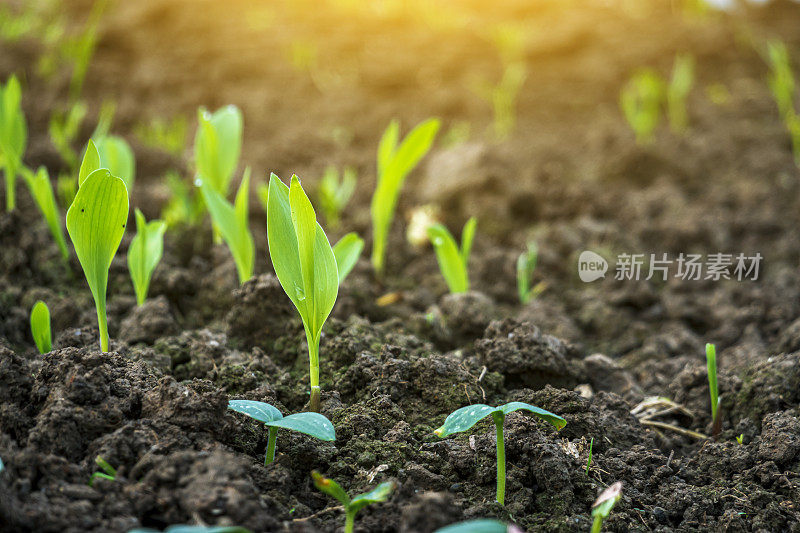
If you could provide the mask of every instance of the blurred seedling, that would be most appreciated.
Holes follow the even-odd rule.
[[[99,168],[99,156],[91,140],[79,174],[80,187],[66,215],[67,230],[95,301],[98,320],[101,350],[107,353],[109,344],[106,311],[106,296],[109,267],[119,246],[126,227],[129,206],[127,189],[121,179],[112,175],[108,170]]]
[[[353,533],[355,518],[358,512],[365,507],[371,504],[385,502],[394,490],[395,486],[393,482],[383,482],[370,491],[356,496],[351,499],[341,486],[332,479],[326,478],[316,471],[312,471],[312,478],[316,488],[334,498],[340,502],[344,508],[346,517],[344,533]]]
[[[16,178],[22,166],[22,159],[24,155],[27,142],[27,124],[21,104],[22,94],[20,84],[16,76],[12,75],[4,86],[0,84],[0,167],[4,172],[6,188],[6,210],[11,211],[15,209],[16,201]]]
[[[516,127],[516,106],[519,93],[528,75],[527,66],[522,62],[515,62],[505,65],[502,77],[495,85],[480,84],[477,91],[484,99],[491,103],[493,112],[493,136],[500,141],[507,139]]]
[[[521,253],[517,260],[516,268],[518,296],[522,304],[526,304],[536,298],[545,290],[546,286],[545,282],[539,282],[531,288],[531,283],[538,261],[538,246],[533,240],[527,243],[527,250]]]
[[[694,82],[695,63],[693,56],[686,54],[678,54],[675,58],[671,78],[666,90],[667,102],[667,110],[670,127],[675,134],[683,133],[688,126],[688,117],[686,101]]]
[[[721,399],[718,393],[716,354],[715,344],[707,343],[706,348],[707,369],[709,385],[712,417],[713,424],[712,435],[716,439],[721,431],[721,419],[720,414]]]
[[[451,234],[444,225],[438,223],[429,227],[427,232],[434,249],[441,272],[448,286],[451,293],[463,293],[469,290],[468,264],[477,224],[477,218],[471,217],[465,224],[462,230],[462,240],[460,249]]]
[[[602,530],[602,524],[608,517],[614,507],[621,497],[623,484],[618,481],[607,488],[602,492],[592,506],[592,513],[593,521],[591,533],[600,533]]]
[[[522,533],[521,530],[514,525],[507,525],[497,520],[489,519],[475,519],[453,524],[436,530],[435,533]]]
[[[655,72],[648,69],[636,73],[623,88],[620,95],[620,106],[626,119],[636,135],[637,143],[644,145],[649,144],[653,141],[655,129],[659,123],[660,107],[664,91],[664,83],[661,77]]]
[[[292,175],[290,186],[286,185],[273,173],[269,182],[267,205],[267,231],[269,254],[277,277],[286,293],[297,309],[303,321],[309,351],[311,396],[309,409],[318,413],[320,401],[319,370],[319,347],[322,328],[336,301],[340,277],[334,252],[323,229],[316,220],[316,214],[296,175]]]
[[[130,244],[127,256],[128,265],[137,301],[137,305],[141,306],[145,301],[152,275],[163,254],[163,238],[167,225],[161,220],[146,221],[144,214],[137,208],[135,212],[137,231]]]
[[[69,260],[69,253],[59,211],[50,179],[46,168],[42,166],[34,174],[29,168],[22,166],[22,174],[38,208],[42,214],[65,262]]]
[[[161,214],[161,219],[164,220],[168,228],[172,228],[184,224],[192,226],[196,225],[200,220],[204,213],[204,206],[201,196],[196,193],[196,188],[192,186],[181,178],[175,171],[169,171],[165,177],[165,183],[170,192],[170,197],[166,204],[163,208]]]
[[[371,201],[371,213],[373,228],[373,238],[372,261],[373,267],[378,275],[383,272],[389,230],[395,214],[400,192],[406,178],[430,149],[440,126],[439,119],[428,119],[418,125],[399,143],[400,128],[398,120],[393,120],[385,131],[379,144],[377,155],[377,186]]]
[[[248,220],[249,179],[250,173],[250,168],[246,169],[237,193],[233,206],[216,190],[208,182],[203,181],[200,186],[202,196],[215,226],[228,246],[234,259],[240,284],[244,283],[253,276],[255,255],[255,249],[254,240],[249,228]]]
[[[64,111],[57,111],[53,113],[50,119],[48,130],[51,141],[62,159],[66,164],[72,174],[77,170],[79,162],[78,155],[73,148],[73,144],[76,139],[84,119],[87,113],[87,107],[85,103],[81,102],[74,102]]]
[[[89,486],[92,486],[96,479],[100,478],[105,479],[111,481],[115,481],[117,473],[116,469],[112,467],[109,463],[99,456],[95,457],[95,462],[102,471],[103,472],[96,472],[91,475],[89,483],[88,482]]]
[[[72,71],[69,94],[71,101],[76,101],[80,96],[88,70],[89,64],[96,48],[99,24],[109,0],[96,0],[91,9],[85,26],[79,34],[63,43],[61,49],[62,55],[72,66]]]
[[[52,350],[51,321],[49,309],[43,301],[39,300],[34,305],[31,310],[30,319],[31,330],[34,341],[41,355],[48,353]]]
[[[185,116],[179,115],[169,120],[158,117],[152,119],[146,122],[144,121],[137,123],[134,127],[134,134],[140,142],[146,146],[163,150],[175,156],[180,156],[185,148],[188,129],[188,124]]]
[[[593,455],[593,436],[590,441],[590,443],[588,457],[586,468],[586,475],[588,476],[592,461]]]
[[[338,275],[339,285],[341,285],[355,265],[363,250],[364,246],[364,240],[358,236],[355,232],[351,232],[342,237],[333,247],[333,252],[336,260]]]
[[[356,170],[351,167],[346,167],[341,174],[341,178],[338,170],[333,165],[326,168],[318,189],[318,196],[319,204],[326,221],[331,228],[335,229],[340,226],[342,212],[350,200],[355,190],[357,178]]]
[[[793,153],[796,165],[800,168],[800,115],[795,105],[795,80],[790,61],[788,50],[784,43],[777,41],[770,41],[767,48],[767,56],[770,67],[770,72],[768,83],[779,110],[780,115],[791,138]]]
[[[230,400],[228,404],[229,409],[246,415],[265,424],[268,428],[268,442],[265,457],[265,466],[273,462],[275,457],[278,428],[281,428],[303,433],[323,441],[335,441],[335,435],[334,426],[325,416],[315,412],[306,412],[283,416],[278,409],[268,403],[246,400]]]
[[[511,402],[497,407],[493,407],[483,404],[475,404],[460,408],[449,415],[442,426],[433,432],[440,438],[444,438],[453,434],[467,431],[484,418],[491,415],[496,427],[497,478],[496,500],[504,506],[506,475],[506,463],[504,439],[504,421],[507,414],[520,410],[526,410],[543,420],[551,424],[558,430],[562,429],[566,424],[566,420],[550,412],[535,406],[521,402]]]

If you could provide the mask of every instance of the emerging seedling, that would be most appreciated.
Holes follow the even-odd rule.
[[[440,438],[444,438],[453,434],[466,431],[474,426],[478,422],[487,416],[491,415],[496,427],[497,473],[497,486],[496,499],[502,506],[504,503],[506,475],[506,464],[503,429],[505,416],[509,413],[519,410],[527,410],[543,420],[550,423],[558,430],[562,429],[567,423],[564,419],[550,412],[535,406],[521,402],[512,402],[496,407],[483,404],[475,404],[460,408],[449,415],[442,426],[433,432]]]
[[[658,125],[660,113],[660,106],[664,89],[664,82],[658,74],[650,70],[645,70],[635,74],[622,90],[620,97],[620,106],[627,121],[635,132],[637,143],[644,145],[652,142],[655,129]]]
[[[399,145],[399,122],[395,120],[390,123],[383,135],[379,144],[377,158],[378,177],[376,189],[371,202],[371,213],[373,228],[372,264],[377,274],[383,272],[388,233],[397,207],[400,191],[407,176],[427,153],[430,149],[440,126],[439,119],[429,119],[416,126]]]
[[[24,154],[27,141],[27,127],[25,117],[21,105],[21,89],[18,79],[12,75],[4,86],[0,85],[0,168],[4,171],[6,186],[6,210],[11,211],[15,209],[15,186],[17,174],[22,166],[22,158]]]
[[[50,312],[46,304],[40,300],[35,303],[31,311],[30,320],[32,336],[38,349],[41,354],[49,353],[52,349]]]
[[[248,225],[249,168],[247,169],[242,180],[233,206],[219,193],[206,182],[202,182],[200,187],[201,193],[215,226],[228,246],[234,259],[237,269],[240,285],[252,277],[254,269],[255,249],[254,241]]]
[[[106,479],[106,480],[115,481],[117,472],[115,468],[114,468],[100,456],[97,456],[95,460],[96,463],[100,468],[104,472],[97,472],[93,473],[88,484],[89,486],[93,486],[94,481],[99,478]]]
[[[603,491],[594,503],[592,507],[592,517],[594,518],[591,533],[600,533],[602,529],[602,522],[609,516],[611,511],[621,497],[622,489],[622,482],[616,482]]]
[[[357,495],[351,499],[341,486],[332,479],[326,478],[316,471],[312,471],[312,478],[316,488],[338,500],[343,506],[345,511],[346,519],[344,533],[353,533],[355,517],[360,510],[369,505],[376,503],[385,502],[393,491],[395,487],[394,482],[383,482],[369,492]]]
[[[516,104],[519,93],[528,75],[526,63],[520,61],[506,64],[503,72],[503,76],[497,84],[487,90],[483,91],[492,105],[494,118],[493,127],[495,138],[499,140],[505,140],[514,130],[516,123]]]
[[[707,369],[710,392],[711,408],[713,425],[712,434],[716,439],[721,430],[720,405],[721,400],[718,394],[716,355],[716,349],[714,344],[706,343],[706,349]]]
[[[79,162],[78,155],[73,149],[73,143],[76,139],[81,125],[87,113],[88,109],[85,103],[81,102],[74,102],[65,112],[61,111],[54,112],[50,120],[48,130],[51,141],[61,157],[72,172],[77,169]]]
[[[69,258],[69,253],[64,234],[60,216],[51,182],[47,171],[45,167],[40,167],[35,174],[24,165],[22,169],[22,174],[34,199],[37,206],[44,217],[49,229],[57,244],[62,257],[66,262]]]
[[[319,186],[318,192],[319,204],[328,225],[332,228],[336,229],[340,226],[341,212],[350,200],[355,190],[357,178],[355,169],[349,167],[345,167],[340,180],[339,171],[333,166],[326,167],[326,169]]]
[[[589,475],[589,471],[592,461],[593,441],[593,436],[590,441],[590,443],[588,457],[586,468],[586,473],[587,477]]]
[[[284,417],[277,408],[267,403],[247,400],[231,400],[228,404],[229,409],[246,415],[265,424],[269,429],[267,450],[265,456],[265,466],[274,461],[276,448],[277,433],[279,428],[287,429],[303,433],[324,441],[335,441],[335,431],[332,423],[323,415],[313,412],[296,413]]]
[[[341,285],[356,263],[364,247],[364,240],[358,236],[355,232],[351,232],[340,239],[333,247],[333,251],[336,261],[338,272],[339,285]]]
[[[667,110],[670,127],[674,133],[681,133],[685,131],[688,125],[688,118],[686,100],[694,82],[694,60],[691,55],[683,54],[678,54],[675,58],[671,80],[667,87]]]
[[[427,232],[436,254],[439,267],[451,293],[461,293],[469,291],[468,263],[477,223],[476,217],[471,217],[466,223],[462,231],[462,241],[460,249],[453,237],[444,225],[436,223],[428,228]]]
[[[111,135],[106,135],[101,137],[93,139],[96,149],[98,152],[102,168],[107,168],[113,175],[118,177],[123,180],[128,191],[132,191],[135,178],[135,159],[133,151],[125,140],[119,136]]]
[[[162,220],[155,220],[147,222],[142,212],[137,208],[135,212],[137,232],[130,244],[127,257],[129,270],[136,295],[138,305],[142,305],[146,298],[151,278],[154,271],[163,254],[163,237],[167,226]]]
[[[790,135],[796,165],[800,168],[800,114],[794,104],[795,90],[795,81],[790,62],[788,51],[784,43],[777,41],[768,42],[767,56],[771,71],[768,81],[769,86],[778,107],[780,115]]]
[[[518,257],[516,268],[517,274],[517,281],[518,295],[521,303],[526,304],[537,297],[546,287],[545,283],[541,282],[532,287],[530,285],[538,260],[538,248],[536,243],[532,241],[527,244],[527,250]]]
[[[212,114],[204,108],[200,108],[198,112],[199,125],[195,138],[194,148],[195,152],[195,164],[198,177],[202,182],[206,182],[219,194],[224,197],[228,196],[229,186],[240,157],[242,141],[243,120],[241,111],[235,105],[229,105],[218,110]]]
[[[436,530],[435,533],[523,533],[515,525],[507,525],[499,521],[490,519],[475,519],[450,525]]]
[[[318,412],[320,399],[319,372],[319,347],[322,328],[333,307],[338,293],[339,275],[335,256],[323,229],[316,220],[316,214],[297,177],[293,174],[290,186],[286,186],[276,175],[272,174],[269,181],[267,213],[267,230],[269,253],[276,275],[285,291],[297,309],[303,321],[309,350],[311,395],[310,410]]]
[[[107,169],[98,169],[88,175],[82,183],[74,200],[66,215],[67,229],[95,301],[97,312],[101,349],[104,353],[108,351],[108,335],[106,311],[106,294],[109,268],[124,233],[128,215],[128,194],[124,182],[110,173]]]

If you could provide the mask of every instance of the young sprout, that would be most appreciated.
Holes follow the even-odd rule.
[[[686,100],[694,82],[694,71],[695,65],[693,57],[687,54],[678,54],[675,58],[671,79],[667,87],[667,110],[670,127],[674,133],[681,133],[685,131],[688,125],[688,120]]]
[[[18,79],[12,75],[4,86],[0,85],[0,168],[4,171],[6,187],[6,210],[11,211],[15,209],[16,201],[15,183],[18,172],[22,165],[22,158],[24,154],[27,141],[27,127],[25,117],[21,105],[21,88]]]
[[[658,74],[650,70],[644,70],[634,75],[624,87],[620,96],[620,106],[627,121],[635,132],[637,143],[644,145],[652,142],[654,131],[658,124],[660,115],[660,106],[664,89],[664,82]]]
[[[123,180],[129,192],[133,191],[133,187],[135,176],[135,159],[133,151],[125,140],[118,136],[110,135],[106,135],[93,139],[94,143],[99,155],[102,168],[107,168],[113,175],[118,177]]]
[[[84,179],[66,216],[67,229],[95,301],[97,312],[101,349],[104,353],[108,351],[108,335],[106,311],[106,294],[109,268],[122,239],[128,216],[128,194],[124,182],[110,173],[107,169],[99,169],[92,172]]]
[[[62,227],[61,218],[56,202],[52,186],[46,168],[42,166],[34,173],[26,167],[22,167],[22,174],[33,197],[37,206],[44,217],[49,229],[57,244],[62,257],[66,262],[69,258],[69,253]]]
[[[309,435],[323,441],[335,441],[335,431],[332,423],[325,416],[315,412],[308,412],[292,414],[284,417],[277,408],[267,403],[247,400],[230,400],[228,404],[229,409],[246,415],[265,424],[269,428],[267,449],[265,456],[265,466],[273,462],[275,457],[277,433],[279,428],[288,429]]]
[[[163,254],[163,237],[167,226],[162,220],[155,220],[147,222],[142,212],[137,208],[135,212],[137,231],[130,244],[127,257],[129,270],[136,295],[137,305],[141,306],[145,301],[152,275]]]
[[[377,156],[377,167],[378,171],[377,186],[371,202],[371,213],[373,228],[372,264],[377,274],[383,272],[388,233],[395,213],[401,189],[406,178],[430,149],[440,126],[439,119],[428,119],[415,127],[400,144],[399,141],[399,121],[393,120],[384,133],[379,144]]]
[[[249,169],[246,169],[233,206],[207,182],[202,182],[200,187],[201,193],[215,226],[228,246],[234,259],[236,266],[240,283],[242,284],[252,277],[254,269],[255,249],[254,241],[248,225]]]
[[[202,217],[204,213],[204,206],[201,196],[195,193],[196,189],[186,182],[174,171],[169,171],[166,175],[165,181],[171,195],[167,203],[162,209],[161,216],[169,228],[182,224],[196,225]]]
[[[527,245],[527,250],[521,254],[518,258],[516,267],[518,295],[521,303],[526,304],[537,297],[546,287],[545,283],[541,282],[532,287],[530,285],[538,260],[538,247],[535,242],[531,241]]]
[[[360,256],[364,246],[364,240],[358,236],[355,232],[351,232],[340,239],[333,247],[333,251],[336,261],[338,272],[339,285],[341,285],[354,266]]]
[[[188,127],[186,117],[182,115],[178,115],[170,120],[166,120],[159,117],[154,118],[146,122],[138,122],[134,127],[134,134],[143,144],[147,146],[164,150],[176,156],[180,156],[185,146]]]
[[[474,426],[478,422],[487,416],[491,415],[496,427],[497,473],[497,484],[496,499],[502,506],[504,503],[506,475],[506,464],[503,426],[506,415],[517,410],[527,410],[543,420],[550,423],[558,430],[562,429],[567,423],[564,419],[550,412],[535,406],[521,402],[511,402],[497,407],[493,407],[483,404],[475,404],[460,408],[449,415],[442,426],[433,432],[440,438],[444,438],[453,434],[466,431]]]
[[[340,180],[339,172],[333,165],[326,168],[318,189],[319,204],[326,221],[330,227],[335,229],[340,226],[341,213],[351,198],[355,190],[357,178],[356,171],[351,167],[345,167]]]
[[[43,354],[49,353],[52,349],[51,328],[51,324],[49,308],[43,301],[39,300],[34,305],[31,311],[30,318],[31,330],[34,341],[40,353]]]
[[[615,482],[601,493],[592,506],[592,517],[594,518],[591,533],[600,533],[602,529],[602,522],[609,516],[611,511],[621,497],[622,489],[622,482]]]
[[[502,78],[490,91],[494,117],[493,127],[495,137],[499,140],[505,140],[514,130],[516,123],[516,102],[520,91],[527,77],[527,67],[524,62],[513,62],[505,66]]]
[[[316,471],[312,471],[312,478],[316,488],[338,500],[344,507],[346,517],[344,533],[353,533],[355,517],[360,510],[369,505],[376,503],[385,502],[394,490],[395,486],[393,482],[385,482],[381,483],[369,492],[357,495],[351,499],[341,486],[332,479],[326,478]]]
[[[586,468],[586,473],[587,477],[589,474],[589,470],[592,462],[593,436],[590,441],[590,445],[589,450],[587,463]]]
[[[88,109],[85,103],[81,102],[75,102],[68,108],[66,112],[54,112],[50,120],[48,129],[51,141],[61,157],[73,173],[77,168],[79,163],[78,156],[72,147],[72,145],[78,134],[81,125],[87,113]]]
[[[201,107],[198,112],[199,125],[195,138],[194,146],[195,154],[195,163],[198,179],[209,184],[213,190],[225,198],[228,194],[229,187],[240,156],[242,142],[243,120],[241,111],[235,105],[230,105],[217,110],[213,114]]]
[[[468,263],[477,223],[476,217],[471,217],[466,223],[462,231],[462,241],[460,249],[451,234],[444,225],[438,223],[429,227],[427,232],[435,251],[440,269],[451,293],[461,293],[469,291]]]
[[[800,115],[794,105],[795,89],[795,81],[791,66],[788,52],[784,43],[777,41],[773,41],[768,44],[768,59],[771,71],[768,81],[769,86],[778,107],[780,115],[790,135],[796,165],[800,168]]]
[[[100,468],[104,472],[96,472],[91,475],[89,483],[88,482],[89,486],[93,486],[94,481],[98,478],[101,478],[112,481],[115,481],[117,472],[110,464],[101,457],[97,455],[95,462]]]
[[[743,444],[744,434],[741,434],[735,438],[738,444],[741,445]]]
[[[709,384],[713,426],[712,433],[716,439],[721,430],[720,405],[720,398],[718,394],[716,355],[715,344],[707,343],[706,348],[707,369]]]
[[[523,533],[515,525],[507,525],[499,521],[490,519],[475,519],[453,524],[436,530],[435,533]]]
[[[323,229],[316,220],[316,214],[297,177],[293,174],[290,186],[286,185],[273,173],[269,181],[267,213],[267,230],[269,253],[278,280],[300,314],[304,325],[308,346],[310,366],[310,410],[319,411],[320,396],[319,375],[319,347],[322,328],[333,307],[338,293],[339,277],[336,258]]]

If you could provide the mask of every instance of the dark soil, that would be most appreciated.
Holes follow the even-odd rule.
[[[684,15],[674,2],[582,2],[509,0],[490,9],[478,1],[430,3],[450,10],[423,21],[419,11],[351,10],[312,0],[142,0],[116,3],[105,13],[84,93],[91,112],[78,141],[85,143],[104,98],[119,104],[113,130],[131,140],[139,167],[131,204],[155,218],[168,195],[161,177],[171,168],[191,179],[189,160],[146,146],[132,135],[137,121],[157,116],[194,118],[197,106],[240,105],[246,118],[243,160],[258,176],[299,174],[311,190],[327,164],[356,166],[360,186],[341,226],[370,238],[368,201],[374,188],[376,142],[391,118],[401,118],[404,130],[429,115],[444,119],[440,141],[404,190],[383,280],[376,279],[364,257],[344,284],[322,340],[322,412],[336,424],[337,441],[327,444],[287,431],[279,433],[277,461],[265,468],[266,431],[260,425],[225,409],[230,398],[272,402],[285,413],[303,410],[308,398],[308,362],[302,323],[270,270],[262,211],[254,193],[250,212],[257,249],[256,276],[239,289],[228,250],[212,244],[210,226],[171,229],[145,305],[137,309],[124,256],[132,235],[129,231],[111,268],[109,290],[110,353],[99,353],[94,306],[76,258],[65,267],[41,217],[21,184],[18,211],[0,214],[0,454],[7,468],[0,475],[0,530],[12,532],[115,532],[180,523],[244,526],[259,531],[340,531],[345,518],[334,501],[313,488],[309,473],[316,468],[354,493],[393,479],[398,488],[388,502],[365,509],[356,520],[359,532],[426,532],[471,517],[498,517],[529,531],[589,531],[591,502],[610,482],[623,481],[623,496],[605,526],[610,531],[800,531],[800,173],[765,81],[767,68],[758,52],[766,38],[780,37],[800,59],[800,4],[780,0],[734,14]],[[624,253],[761,253],[764,260],[758,281],[579,281],[576,256],[587,248],[611,257]],[[691,129],[681,137],[660,126],[655,144],[639,147],[618,109],[618,91],[636,68],[650,66],[667,76],[676,52],[691,52],[697,60],[697,82],[689,100]],[[32,168],[44,163],[54,177],[65,168],[46,135],[50,113],[64,103],[68,71],[43,80],[34,68],[43,43],[30,37],[0,44],[0,80],[15,71],[23,77],[30,138],[26,161]],[[470,270],[474,292],[453,296],[447,292],[431,249],[416,250],[404,242],[405,213],[423,203],[437,203],[454,231],[472,214],[480,219]],[[492,24],[519,23],[529,36],[524,53],[530,72],[519,98],[517,128],[506,142],[487,141],[492,109],[472,90],[477,80],[498,80],[501,61],[485,34]],[[530,402],[566,418],[562,432],[517,412],[506,419],[508,474],[506,507],[495,504],[494,430],[486,420],[468,433],[440,441],[432,432],[452,410],[473,402],[499,404],[515,400]],[[717,343],[723,423],[717,441],[644,425],[631,411],[648,396],[665,396],[684,407],[653,420],[711,435],[704,343]],[[541,297],[522,307],[516,299],[515,260],[531,237],[540,245],[536,280],[548,284]],[[46,300],[53,316],[54,350],[42,357],[35,351],[27,315],[37,299]],[[310,73],[291,65],[291,43],[311,43],[318,49],[318,66]],[[117,480],[88,483],[98,455],[119,470]],[[470,139],[453,145],[442,140],[458,121],[470,122]],[[80,24],[91,1],[68,2],[69,18]],[[728,101],[713,104],[706,93],[709,86],[724,87]],[[396,291],[397,302],[381,307],[376,299]],[[592,438],[592,465],[585,471]]]

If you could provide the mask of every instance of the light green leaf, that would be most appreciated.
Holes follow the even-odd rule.
[[[335,441],[335,432],[333,424],[322,414],[311,412],[304,412],[290,415],[277,420],[266,422],[267,426],[287,429],[303,433],[324,441]]]
[[[228,408],[235,411],[246,415],[254,419],[264,423],[274,422],[283,418],[279,410],[270,404],[263,402],[247,400],[230,400],[228,403]]]
[[[461,237],[462,241],[460,254],[466,272],[468,265],[469,259],[477,225],[477,219],[473,216],[466,222],[462,231],[462,235]]]
[[[538,417],[550,423],[559,430],[566,425],[566,420],[550,412],[532,405],[521,402],[512,402],[495,408],[484,404],[475,404],[460,408],[449,415],[442,426],[433,433],[441,438],[470,429],[478,422],[489,415],[500,413],[504,416],[509,413],[518,410],[526,410],[533,413]]]
[[[132,191],[135,178],[135,157],[133,151],[125,140],[119,136],[109,135],[95,140],[95,144],[99,157],[101,168],[107,168],[113,175],[122,179],[125,183],[129,193]]]
[[[79,188],[88,176],[96,170],[101,168],[100,156],[95,143],[89,139],[79,171]]]
[[[478,519],[463,522],[451,525],[439,529],[434,533],[508,533],[508,526],[499,521],[490,519]]]
[[[397,149],[397,145],[399,140],[400,126],[399,121],[395,119],[391,121],[381,138],[379,143],[377,155],[378,169],[378,176],[379,180],[383,176]]]
[[[44,217],[50,231],[54,238],[65,261],[69,259],[69,253],[64,234],[59,211],[57,206],[53,189],[46,168],[41,166],[34,175],[27,167],[23,167],[22,174],[37,205],[37,206]]]
[[[267,229],[269,253],[276,275],[285,291],[298,310],[305,323],[307,319],[306,300],[296,232],[292,220],[291,209],[289,201],[289,187],[282,182],[275,174],[271,174],[268,187],[267,210]]]
[[[333,250],[336,261],[338,272],[338,279],[340,285],[351,271],[355,265],[364,247],[364,240],[358,236],[355,232],[351,232],[343,237],[334,245]]]
[[[128,215],[128,196],[124,181],[115,177],[106,169],[99,169],[88,176],[79,190],[66,216],[67,229],[93,295],[96,305],[100,330],[101,349],[108,352],[108,338],[106,318],[106,293],[109,267],[123,237]]]
[[[348,508],[351,502],[350,498],[341,486],[333,480],[323,476],[317,471],[312,471],[312,477],[315,487],[326,494],[333,497],[345,506],[346,510]]]
[[[469,287],[469,282],[467,272],[463,262],[461,253],[454,239],[446,227],[441,224],[434,224],[428,228],[427,232],[433,246],[441,272],[452,294],[453,293],[462,293],[467,291]]]
[[[218,110],[212,114],[202,108],[198,111],[199,126],[195,139],[195,160],[197,171],[202,181],[208,181],[214,190],[225,197],[228,193],[229,185],[239,160],[242,142],[243,120],[241,111],[235,106],[229,105]]]
[[[357,511],[368,505],[381,502],[385,502],[394,490],[395,486],[394,482],[383,482],[367,493],[360,494],[354,497],[348,507],[350,511]]]
[[[137,233],[132,240],[128,250],[128,265],[137,300],[137,305],[142,305],[146,298],[151,278],[154,271],[163,254],[163,237],[166,230],[166,224],[160,220],[154,220],[148,223],[140,210],[136,208],[135,213],[137,228]]]
[[[526,403],[520,402],[511,402],[498,407],[498,409],[502,411],[504,415],[519,410],[525,410],[530,412],[554,426],[558,430],[562,429],[567,423],[563,418],[548,411]]]
[[[22,166],[22,158],[24,154],[27,141],[27,125],[21,105],[21,89],[18,79],[12,75],[4,87],[0,84],[0,168],[4,168],[6,184],[6,205],[8,211],[14,210],[16,203],[16,197],[15,186],[18,169]]]
[[[41,354],[49,353],[52,349],[51,330],[50,313],[46,304],[40,300],[35,303],[31,311],[30,320],[32,335],[38,349]]]

